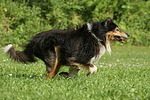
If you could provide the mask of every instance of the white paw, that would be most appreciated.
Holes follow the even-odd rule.
[[[93,66],[90,66],[89,69],[89,73],[87,74],[95,74],[93,73],[97,72],[97,68],[94,64]]]

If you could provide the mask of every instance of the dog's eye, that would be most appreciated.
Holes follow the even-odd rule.
[[[121,31],[119,29],[115,29],[115,31]]]

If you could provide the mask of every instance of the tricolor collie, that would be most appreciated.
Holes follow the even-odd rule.
[[[5,53],[9,54],[10,56],[13,60],[25,63],[30,62],[34,62],[36,61],[35,57],[36,57],[42,60],[45,64],[47,73],[46,72],[46,77],[51,78],[53,78],[58,72],[61,66],[70,66],[69,72],[61,72],[60,75],[66,76],[75,77],[80,69],[87,69],[88,71],[88,75],[95,73],[97,71],[97,67],[93,63],[100,58],[105,52],[111,52],[110,43],[112,41],[117,41],[122,43],[125,41],[120,37],[127,38],[129,37],[129,34],[126,33],[121,31],[117,25],[115,24],[111,18],[106,18],[106,20],[101,22],[97,21],[91,22],[88,23],[83,25],[82,27],[75,30],[58,30],[60,29],[46,31],[38,34],[33,37],[25,47],[26,48],[22,51],[15,51],[14,47],[10,44],[4,48]]]

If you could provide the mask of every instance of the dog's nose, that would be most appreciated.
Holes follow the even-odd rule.
[[[127,33],[126,33],[129,38],[131,36]]]

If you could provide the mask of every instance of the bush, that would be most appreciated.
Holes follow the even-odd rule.
[[[52,29],[65,29],[75,27],[78,25],[81,25],[89,21],[94,20],[99,20],[99,21],[103,20],[107,17],[112,17],[115,21],[120,27],[131,35],[130,39],[128,39],[128,44],[135,45],[150,45],[150,36],[149,32],[150,26],[149,28],[150,21],[149,23],[150,18],[148,16],[150,15],[150,11],[149,10],[148,5],[150,5],[150,1],[144,0],[146,1],[133,0],[129,2],[130,1],[122,0],[88,0],[35,0],[1,0],[0,3],[0,37],[3,42],[0,43],[1,46],[3,46],[10,43],[14,44],[19,45],[25,44],[32,36],[40,32]]]
[[[127,5],[129,6],[125,6],[128,8],[125,13],[128,13],[126,14],[122,17],[121,23],[122,22],[124,22],[124,26],[128,26],[126,28],[131,31],[128,31],[132,33],[130,41],[133,45],[150,45],[150,32],[149,28],[150,30],[149,24],[150,26],[150,17],[148,17],[150,14],[149,8],[148,7],[150,4],[150,2],[133,2],[129,4]]]

